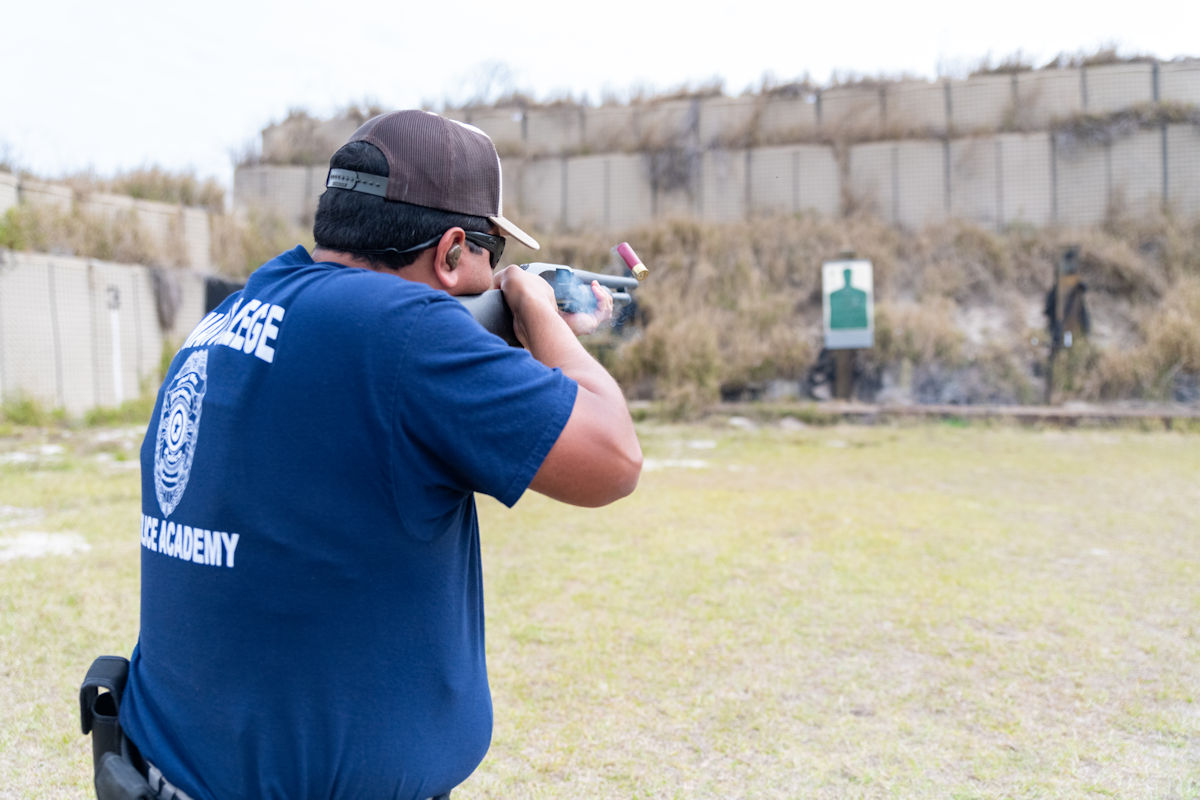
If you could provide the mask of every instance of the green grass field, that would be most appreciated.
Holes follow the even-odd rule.
[[[530,494],[511,511],[482,498],[489,661],[497,716],[492,752],[454,798],[1196,798],[1200,786],[1200,435],[1124,428],[1064,430],[982,425],[924,424],[810,427],[794,424],[675,426],[645,423],[640,429],[648,462],[636,495],[604,510],[573,509]],[[0,798],[89,798],[91,745],[78,731],[77,686],[94,654],[129,652],[136,635],[138,607],[138,429],[10,429],[0,441],[0,695],[7,719],[0,727]],[[20,545],[52,542],[61,552],[37,557],[16,556]]]

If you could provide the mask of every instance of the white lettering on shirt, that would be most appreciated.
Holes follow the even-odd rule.
[[[187,337],[181,349],[204,347],[212,345],[223,345],[269,363],[273,363],[279,331],[278,323],[283,319],[286,310],[281,306],[252,299],[244,303],[240,298],[228,312],[209,312]]]
[[[198,528],[142,514],[140,535],[142,547],[152,552],[205,566],[233,568],[235,564],[235,553],[241,534]]]

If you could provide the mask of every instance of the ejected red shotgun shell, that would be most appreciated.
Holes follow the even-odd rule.
[[[639,281],[644,280],[648,275],[648,270],[631,247],[627,242],[623,242],[613,248],[614,252]]]

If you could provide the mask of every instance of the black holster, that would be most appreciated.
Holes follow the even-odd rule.
[[[146,779],[135,767],[131,754],[132,746],[124,736],[119,723],[119,706],[128,675],[129,663],[127,659],[117,656],[98,656],[90,667],[79,690],[82,734],[92,734],[94,782],[98,800],[153,800],[156,796]]]

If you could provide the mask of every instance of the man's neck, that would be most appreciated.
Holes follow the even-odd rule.
[[[432,273],[432,257],[426,254],[419,256],[416,261],[400,270],[377,266],[362,258],[353,254],[328,248],[317,247],[310,253],[314,262],[336,263],[344,266],[364,269],[398,277],[407,280],[427,285],[445,291],[444,287],[435,282]]]
[[[383,271],[363,259],[349,253],[321,247],[316,247],[311,254],[313,261],[320,262],[336,263],[345,266],[379,271]]]

